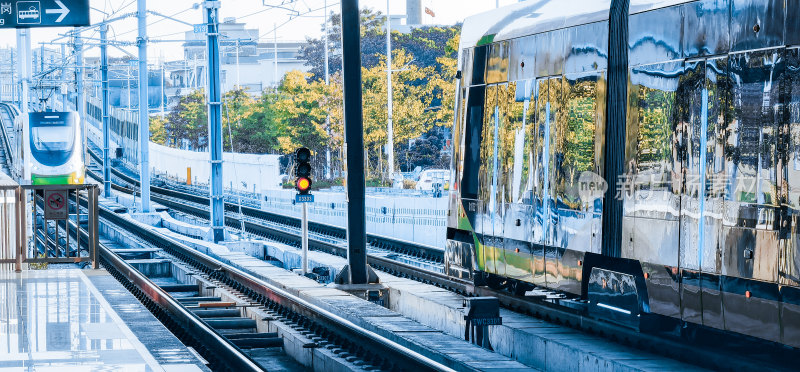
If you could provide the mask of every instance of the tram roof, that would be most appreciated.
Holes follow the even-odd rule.
[[[466,18],[463,25],[460,45],[461,49],[473,47],[497,41],[506,40],[563,28],[607,20],[609,15],[611,0],[529,0],[471,16]],[[683,3],[691,2],[695,0],[630,0],[630,15]]]

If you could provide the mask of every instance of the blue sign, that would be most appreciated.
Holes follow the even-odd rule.
[[[296,194],[295,202],[298,203],[312,203],[314,202],[314,198],[313,194]]]
[[[90,25],[89,0],[0,0],[0,28],[21,28],[86,26]]]

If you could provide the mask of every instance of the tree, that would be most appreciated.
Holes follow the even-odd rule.
[[[459,34],[461,26],[457,25],[452,27],[428,26],[415,28],[409,33],[392,32],[392,50],[404,50],[415,57],[413,64],[419,67],[435,66],[439,63],[436,59],[448,55],[455,57],[453,53],[457,54],[457,47],[451,50],[448,41]],[[363,8],[361,12],[361,37],[362,67],[369,68],[377,66],[386,57],[386,43],[385,16],[381,12]],[[324,79],[324,38],[313,39],[308,37],[306,45],[301,48],[300,53],[301,58],[305,60],[311,74],[310,79],[315,80]],[[331,14],[328,22],[329,72],[333,74],[341,71],[341,14]]]
[[[150,117],[149,123],[150,137],[150,141],[162,145],[167,145],[168,134],[165,128],[168,122],[166,119],[159,116]]]
[[[174,147],[180,147],[181,141],[186,140],[191,148],[196,150],[207,146],[208,126],[207,107],[203,90],[201,89],[182,97],[179,102],[170,113],[168,117],[168,123],[164,126],[168,135],[166,139],[167,144]]]
[[[238,143],[243,140],[238,133],[242,125],[242,120],[251,114],[255,103],[248,93],[243,88],[239,88],[226,92],[223,96],[223,113],[222,117],[223,123],[223,145],[224,151],[230,151],[234,150],[241,152]],[[232,149],[231,145],[232,141],[236,146]]]

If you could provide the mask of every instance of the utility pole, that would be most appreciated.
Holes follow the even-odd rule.
[[[324,73],[326,86],[329,86],[329,60],[328,39],[329,41],[328,32],[328,23],[327,0],[325,0],[324,5],[324,54],[325,58],[324,63]],[[332,179],[331,168],[331,155],[330,142],[326,147],[326,162],[325,173],[326,179]],[[330,118],[329,113],[326,113],[326,118],[325,120],[327,133],[329,138],[331,137]]]
[[[390,181],[393,179],[394,167],[393,131],[393,100],[392,77],[391,35],[391,21],[389,13],[389,0],[387,0],[386,27],[387,59],[387,110],[388,114],[387,131],[387,150],[388,173]]]
[[[66,52],[66,45],[61,43],[61,51],[62,63],[65,63],[61,70],[62,85],[61,89],[62,97],[62,111],[68,111],[68,92],[67,87],[66,64],[67,59]]]
[[[103,148],[103,180],[104,186],[103,190],[104,197],[111,198],[111,185],[110,162],[109,156],[110,144],[109,111],[109,96],[107,46],[107,38],[108,24],[102,24],[99,29],[101,41],[100,49],[101,59],[100,63],[102,98],[102,114]]]
[[[140,180],[141,202],[142,205],[141,212],[146,213],[150,213],[150,184],[149,151],[149,139],[150,135],[149,128],[148,97],[147,44],[146,0],[137,0],[138,38],[137,36],[139,67],[138,69],[139,85],[139,135],[140,155],[139,159],[140,167]]]
[[[164,119],[165,115],[166,104],[165,87],[165,82],[166,64],[165,64],[162,59],[161,70],[161,95],[160,99],[161,103],[161,118]]]
[[[14,49],[9,48],[11,60],[10,64],[11,76],[11,95],[12,93],[11,99],[12,103],[13,103],[17,102],[16,97],[17,99],[16,91],[17,91],[15,79],[14,62]]]
[[[279,82],[278,75],[278,68],[277,45],[277,28],[276,24],[274,24],[273,33],[273,37],[274,45],[273,50],[274,54],[273,57],[274,71],[275,91],[277,92],[278,87],[280,80]]]
[[[366,248],[365,199],[364,151],[361,64],[360,33],[360,14],[358,0],[341,0],[342,17],[342,51],[344,120],[346,164],[346,181],[348,220],[347,226],[349,278],[351,284],[366,284],[369,277],[368,273]]]
[[[211,218],[214,242],[224,241],[224,206],[222,157],[223,153],[221,104],[220,63],[219,40],[218,29],[219,25],[218,12],[220,1],[214,1],[204,0],[204,8],[206,9],[207,39],[208,83],[208,110],[209,146],[211,169],[210,191],[211,207]]]
[[[20,94],[20,108],[23,115],[27,115],[29,112],[29,97],[28,92],[31,73],[31,55],[30,51],[31,47],[30,33],[30,29],[18,29],[17,31],[18,67],[20,74],[21,89]]]
[[[86,119],[85,110],[86,105],[85,103],[83,73],[83,46],[80,31],[77,31],[75,38],[76,62],[76,110],[81,121],[82,134],[82,138],[87,139]],[[87,154],[88,152],[88,146],[87,141],[83,140],[84,146],[83,150],[84,158],[88,158]]]

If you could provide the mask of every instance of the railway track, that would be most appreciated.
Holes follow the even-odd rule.
[[[0,135],[0,151],[0,167],[2,167],[2,172],[10,176],[12,175],[11,171],[13,166],[12,161],[13,151],[11,145],[11,140],[9,137],[9,131],[13,131],[16,113],[10,105],[5,103],[0,103],[0,124],[2,132]]]
[[[671,330],[651,333],[645,333],[589,316],[574,299],[549,296],[546,292],[536,296],[519,296],[506,291],[474,286],[471,282],[451,278],[441,272],[426,270],[398,261],[390,255],[368,254],[368,262],[373,268],[398,276],[437,286],[468,296],[488,296],[497,297],[505,308],[606,338],[625,345],[711,369],[719,369],[723,366],[730,366],[727,370],[758,370],[767,365],[776,370],[788,369],[798,352],[778,345],[739,337],[728,338],[728,346],[708,340],[727,336],[712,330],[702,330],[702,335],[691,340]],[[233,205],[226,205],[225,225],[238,231],[242,225],[247,233],[294,246],[300,246],[300,235],[293,218],[266,213],[270,218],[258,218],[259,213],[246,213],[243,219],[238,218],[239,214],[233,212]],[[208,220],[208,200],[201,196],[153,187],[152,199],[170,209]],[[326,226],[318,226],[309,237],[309,248],[344,257],[346,256],[346,241],[335,232],[326,234]],[[129,188],[119,190],[130,192]],[[762,350],[775,351],[766,353]]]
[[[197,350],[210,362],[213,370],[247,371],[264,369],[253,356],[258,350],[273,348],[283,344],[276,333],[264,333],[256,331],[256,320],[243,316],[242,307],[256,307],[268,314],[271,319],[287,325],[310,340],[303,348],[326,348],[340,356],[349,355],[348,361],[362,368],[377,370],[449,370],[448,368],[389,340],[240,270],[219,261],[155,231],[149,226],[125,217],[108,208],[102,207],[99,214],[102,221],[117,230],[126,232],[148,247],[144,249],[114,249],[101,242],[99,255],[102,265],[145,304],[154,314],[184,342]],[[237,299],[238,304],[231,300],[201,292],[203,285],[178,283],[168,279],[150,279],[133,266],[154,257],[158,257],[185,268],[188,276],[205,284],[206,289],[222,288]],[[88,237],[84,230],[80,228],[81,244],[86,244]],[[70,220],[70,230],[74,232],[78,226]]]

